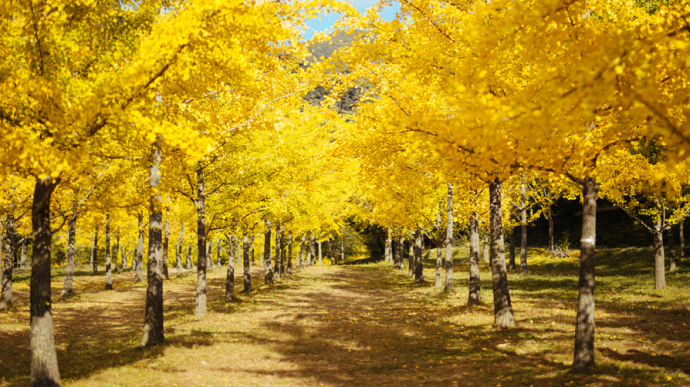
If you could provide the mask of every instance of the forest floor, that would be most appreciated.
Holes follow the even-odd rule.
[[[203,319],[194,318],[196,275],[188,271],[165,282],[166,344],[150,348],[140,348],[146,286],[133,284],[133,272],[114,274],[115,291],[105,291],[103,271],[94,277],[86,267],[80,267],[75,278],[76,297],[61,300],[62,270],[54,270],[53,282],[55,334],[63,386],[419,386],[577,386],[690,385],[690,263],[688,259],[681,260],[678,271],[667,274],[668,289],[653,290],[651,249],[598,250],[597,263],[596,368],[591,375],[575,375],[568,372],[572,355],[577,288],[578,258],[550,259],[538,248],[529,253],[529,274],[508,274],[517,328],[499,331],[493,328],[491,284],[487,265],[482,265],[482,307],[466,308],[468,279],[466,258],[455,260],[455,292],[443,292],[433,287],[436,260],[425,260],[425,284],[416,286],[406,274],[397,273],[383,263],[358,266],[316,266],[277,281],[276,285],[266,286],[258,266],[252,272],[255,290],[247,296],[237,291],[237,301],[224,304],[224,269],[209,270],[209,314]],[[27,386],[30,363],[28,295],[28,272],[16,274],[14,308],[0,313],[0,386]],[[466,250],[460,250],[457,257],[466,257]],[[237,276],[237,289],[241,286],[241,276]]]

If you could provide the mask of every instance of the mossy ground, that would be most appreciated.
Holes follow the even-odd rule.
[[[447,293],[433,287],[436,259],[425,259],[425,285],[415,285],[406,274],[395,273],[387,264],[311,267],[269,286],[262,285],[261,269],[253,268],[254,290],[249,296],[238,292],[236,302],[223,303],[225,268],[209,270],[209,315],[202,319],[194,319],[196,273],[188,271],[165,282],[166,344],[151,348],[141,348],[145,286],[133,284],[133,273],[128,271],[114,275],[115,291],[104,291],[104,274],[90,275],[90,268],[80,267],[75,278],[76,296],[67,300],[54,296],[55,333],[62,381],[65,386],[378,386],[434,385],[439,386],[554,386],[581,385],[604,386],[657,385],[681,386],[690,384],[690,336],[687,325],[690,319],[690,265],[682,258],[678,270],[667,275],[668,289],[654,291],[651,249],[598,250],[597,261],[596,368],[591,375],[570,374],[577,290],[578,257],[552,260],[542,249],[528,251],[529,274],[508,274],[517,328],[500,331],[493,329],[489,267],[482,265],[482,307],[467,308],[467,250],[455,250],[455,291]],[[0,313],[0,386],[27,386],[29,370],[28,272],[16,274],[14,308]],[[63,270],[54,270],[53,295],[60,295]]]

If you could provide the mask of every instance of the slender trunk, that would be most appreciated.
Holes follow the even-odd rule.
[[[411,278],[414,274],[415,264],[415,248],[414,250],[415,243],[415,239],[414,235],[412,231],[409,231],[409,245],[410,243],[408,262],[408,274]]]
[[[96,238],[96,233],[94,233],[94,235],[92,239],[92,244],[90,252],[90,265],[93,266],[94,258],[94,250]]]
[[[453,288],[453,258],[452,253],[453,236],[454,232],[453,227],[453,197],[452,184],[448,182],[447,213],[447,225],[445,245],[446,276],[445,281],[445,290],[450,292]]]
[[[140,212],[138,215],[138,237],[136,255],[134,258],[136,261],[135,279],[135,283],[143,282],[143,251],[144,239],[143,218],[143,214]],[[148,237],[151,238],[151,236]]]
[[[220,240],[219,236],[217,234],[216,239],[216,243],[217,259],[216,264],[217,262],[217,266],[222,268],[222,262]],[[253,257],[254,252],[254,248],[252,246],[252,264],[254,261],[254,255]]]
[[[320,240],[318,243],[318,264],[321,265],[322,265],[322,243]]]
[[[300,271],[304,269],[304,265],[305,247],[305,235],[302,235],[302,239],[301,244],[299,262],[300,260],[300,266],[299,264]]]
[[[77,203],[75,202],[73,209],[73,213],[69,220],[68,229],[68,246],[67,250],[65,275],[64,280],[62,294],[63,298],[71,297],[73,293],[73,281],[75,257],[75,235],[77,215],[76,211]]]
[[[188,247],[187,255],[186,260],[186,265],[188,270],[190,270],[192,266],[192,242],[189,242]]]
[[[95,230],[93,247],[92,254],[92,264],[93,274],[97,274],[98,243],[98,231],[99,227],[100,226],[96,225]]]
[[[483,234],[483,252],[482,263],[488,263],[490,262],[490,258],[489,237],[489,230],[485,227]]]
[[[205,187],[203,167],[199,161],[197,164],[197,199],[195,204],[197,211],[197,248],[198,252],[197,263],[197,280],[196,303],[195,316],[198,318],[205,316],[207,311],[207,259],[208,261],[207,252],[206,230],[205,221]]]
[[[225,299],[226,303],[231,301],[235,298],[234,291],[234,284],[235,280],[234,276],[235,264],[235,242],[233,241],[234,237],[227,237],[229,247],[228,266],[226,278],[226,290]]]
[[[110,220],[109,213],[106,213],[105,236],[105,243],[106,263],[105,261],[106,269],[106,279],[105,290],[113,290],[112,280],[111,263],[110,238]]]
[[[392,260],[394,264],[394,269],[396,269],[397,271],[398,265],[398,261],[402,246],[399,245],[395,239],[391,239],[391,246]]]
[[[284,223],[282,226],[281,224],[280,237],[281,254],[280,259],[280,274],[281,278],[285,276],[286,272],[285,268],[286,254],[286,249],[284,231]]]
[[[665,254],[664,247],[662,223],[661,218],[659,222],[654,229],[653,238],[654,236],[655,262],[655,268],[654,272],[655,280],[655,289],[662,289],[666,287],[665,274]]]
[[[574,350],[573,371],[578,372],[588,372],[594,365],[595,301],[594,295],[595,285],[595,257],[596,235],[596,208],[597,190],[595,178],[585,177],[582,194],[583,205],[580,268],[578,286],[578,295]]]
[[[113,259],[115,263],[114,265],[116,270],[119,272],[118,258],[120,249],[120,228],[118,227],[116,238],[116,242],[115,251],[113,255]]]
[[[280,231],[281,223],[277,221],[276,225],[275,244],[275,254],[274,271],[274,275],[277,279],[281,278],[280,274],[280,256],[281,252],[280,239]]]
[[[169,273],[168,268],[169,264],[168,259],[169,261],[169,246],[170,232],[169,223],[166,219],[165,226],[165,231],[164,238],[162,246],[163,251],[162,252],[162,269],[163,275],[165,279],[169,279]]]
[[[397,242],[394,241],[396,247],[393,259],[394,261],[394,269],[397,271],[402,270],[401,266],[402,264],[402,258],[404,247],[403,240],[401,237],[400,240]]]
[[[20,267],[23,268],[25,267],[26,263],[26,238],[22,238],[21,242],[20,255]]]
[[[14,231],[15,225],[13,203],[10,203],[10,208],[7,215],[5,229],[6,227],[6,235],[4,263],[3,267],[0,297],[0,310],[5,309],[12,305],[13,299],[13,260],[15,253]]]
[[[145,321],[142,339],[142,346],[150,346],[163,343],[164,339],[163,277],[162,272],[162,262],[163,256],[162,247],[162,196],[158,191],[162,175],[160,170],[161,156],[160,137],[153,147],[151,155],[151,163],[149,179],[150,192],[149,206],[150,210],[149,223],[149,237],[146,302]]]
[[[547,208],[548,225],[549,229],[549,252],[553,252],[555,248],[554,241],[554,229],[553,218],[551,206],[550,204]]]
[[[392,254],[392,246],[391,231],[391,227],[387,227],[387,237],[385,243],[385,256],[384,258],[386,263],[390,263],[392,260],[391,256]]]
[[[676,266],[675,255],[676,257],[675,243],[673,235],[673,225],[671,225],[668,230],[669,255],[669,272],[675,271],[676,270]]]
[[[500,329],[513,327],[515,323],[508,286],[507,273],[505,263],[505,251],[503,233],[501,209],[501,190],[502,182],[496,178],[490,185],[490,217],[491,239],[491,254],[490,258],[492,271],[492,280],[493,290],[495,327]]]
[[[239,264],[240,260],[241,246],[240,238],[236,238],[236,248],[235,252],[236,258],[236,264]]]
[[[520,266],[520,273],[527,273],[527,259],[526,255],[527,251],[527,221],[526,214],[527,216],[526,203],[526,184],[524,175],[522,176],[521,197],[521,209],[522,207],[521,216],[521,243]]]
[[[244,292],[248,294],[251,290],[251,278],[249,256],[249,247],[252,242],[253,244],[254,236],[251,237],[251,241],[245,234],[243,242],[243,258],[244,280]],[[270,245],[270,223],[266,223],[269,227],[269,236],[268,240]],[[273,283],[272,274],[271,272],[271,283]],[[270,261],[269,266],[270,268]]]
[[[680,248],[680,257],[685,257],[685,252],[684,233],[684,219],[682,219],[679,224],[679,228]]]
[[[424,283],[423,275],[422,254],[422,236],[420,227],[417,227],[415,233],[414,261],[414,279],[416,283]]]
[[[345,258],[344,241],[344,232],[342,236],[341,234],[341,263],[344,264],[345,264]]]
[[[508,265],[508,269],[513,270],[515,270],[515,247],[516,231],[515,227],[514,227],[510,229],[510,257]],[[514,219],[513,215],[510,219]]]
[[[308,254],[309,254],[308,258],[309,264],[310,266],[315,264],[315,253],[314,242],[314,238],[311,232],[311,230],[308,234]]]
[[[292,274],[292,254],[293,256],[292,250],[292,246],[293,240],[292,233],[290,230],[288,233],[288,246],[287,267],[287,275]]]
[[[254,244],[252,244],[251,249],[251,266],[256,266],[255,259],[255,255],[254,250],[255,252],[255,248]]]
[[[42,180],[37,178],[33,199],[32,209],[33,251],[30,287],[30,339],[31,367],[30,386],[60,386],[60,379],[53,332],[52,304],[51,295],[51,245],[50,210],[51,196],[59,180],[48,177]]]
[[[184,226],[183,222],[180,222],[180,229],[179,246],[176,259],[177,271],[177,273],[178,277],[181,273],[182,271],[182,261],[181,263],[183,251],[184,233]]]
[[[265,235],[264,258],[265,266],[265,284],[273,284],[274,280],[273,275],[274,277],[273,270],[271,259],[271,225],[270,221],[266,220],[265,223],[266,228]]]
[[[436,272],[435,287],[442,288],[444,284],[443,279],[443,255],[444,249],[441,243],[441,232],[440,228],[441,220],[441,211],[437,215],[437,219],[436,226],[437,230],[436,249],[437,256],[436,267]]]
[[[399,253],[398,260],[397,264],[401,274],[404,274],[404,238],[401,236],[399,240]]]
[[[470,217],[470,254],[469,259],[470,263],[469,272],[469,291],[468,306],[472,306],[481,304],[481,296],[479,256],[479,250],[480,246],[479,235],[478,214],[475,210]]]

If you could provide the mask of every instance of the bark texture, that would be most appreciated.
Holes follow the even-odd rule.
[[[15,246],[14,235],[15,223],[12,206],[11,205],[6,219],[5,230],[6,228],[5,245],[5,252],[1,283],[2,288],[0,292],[0,310],[5,309],[12,305],[13,299],[13,260],[15,253]]]
[[[292,274],[292,256],[293,255],[292,248],[293,240],[292,233],[290,230],[288,233],[288,246],[287,261],[286,265],[287,265],[286,271],[287,275]]]
[[[113,290],[112,280],[111,263],[110,238],[110,220],[109,213],[106,213],[105,236],[106,270],[106,279],[105,290]]]
[[[392,260],[391,256],[392,254],[392,244],[391,233],[391,229],[389,226],[387,229],[387,237],[385,242],[385,246],[384,259],[386,263],[390,263]]]
[[[490,207],[491,255],[492,281],[494,305],[494,324],[496,328],[501,329],[514,327],[515,323],[508,286],[506,265],[505,264],[505,251],[502,222],[501,207],[501,192],[502,182],[496,178],[490,185]]]
[[[417,227],[415,233],[414,261],[414,278],[416,283],[423,283],[424,281],[423,275],[422,254],[422,236],[420,227]]]
[[[441,214],[440,211],[437,215],[437,220],[436,224],[437,232],[436,249],[437,257],[436,264],[436,268],[435,287],[441,288],[444,284],[443,279],[443,256],[444,248],[442,247],[441,240],[442,239],[440,227],[441,221]],[[442,245],[445,246],[445,243]]]
[[[470,254],[469,259],[470,263],[469,270],[469,289],[468,306],[472,306],[481,304],[481,296],[479,256],[479,250],[480,246],[479,237],[479,231],[478,216],[477,212],[473,212],[470,218]]]
[[[244,282],[244,293],[249,293],[251,290],[251,278],[249,256],[249,252],[250,246],[253,241],[254,237],[249,238],[245,234],[243,241],[243,260]],[[268,240],[270,245],[270,228],[269,229],[269,236]],[[268,267],[270,269],[270,261]],[[271,276],[271,284],[273,282]],[[270,223],[268,223],[269,227],[270,227]]]
[[[318,243],[318,264],[321,265],[322,265],[322,243],[320,240]]]
[[[92,266],[93,274],[97,274],[97,265],[98,243],[98,235],[99,225],[96,225],[95,230],[93,247],[92,248],[92,260],[91,262]]]
[[[655,289],[662,289],[666,287],[665,274],[665,256],[663,236],[663,231],[661,230],[662,224],[660,219],[658,225],[654,229],[653,236],[654,240],[655,258],[655,268],[654,272],[655,280]]]
[[[30,285],[30,337],[31,365],[30,386],[60,386],[60,378],[54,340],[52,310],[51,287],[51,243],[52,233],[50,227],[50,204],[52,194],[59,180],[48,177],[44,179],[37,179],[34,192],[32,208],[32,225],[33,247],[32,267]]]
[[[413,232],[409,230],[409,242],[410,244],[408,262],[408,274],[411,278],[414,274],[415,262],[415,242],[416,240]]]
[[[280,269],[281,247],[280,233],[281,223],[277,221],[276,225],[275,244],[275,252],[274,273],[274,277],[279,279],[281,276]]]
[[[204,171],[202,166],[198,163],[197,170],[197,199],[195,203],[197,211],[197,248],[198,252],[197,263],[197,284],[196,301],[195,316],[198,318],[205,317],[207,310],[207,262],[208,264],[205,216],[205,192]]]
[[[453,259],[452,255],[453,233],[453,199],[452,184],[448,183],[447,214],[447,222],[445,246],[446,273],[445,284],[445,288],[448,292],[453,289]]]
[[[229,247],[228,266],[226,278],[226,288],[225,301],[230,302],[235,299],[234,288],[234,284],[235,280],[234,276],[235,266],[235,246],[234,237],[227,237]]]
[[[76,212],[77,202],[73,207],[73,213],[68,224],[68,244],[66,258],[66,266],[62,292],[61,296],[65,298],[73,296],[73,282],[75,258],[75,237],[77,216]]]
[[[138,236],[136,253],[134,258],[136,267],[135,274],[135,283],[143,282],[143,249],[144,239],[143,218],[143,214],[140,212],[138,215]]]
[[[149,201],[150,214],[149,219],[149,241],[147,275],[146,307],[142,341],[142,346],[150,346],[163,343],[164,339],[163,281],[162,268],[162,197],[158,191],[161,177],[160,165],[161,155],[160,140],[158,140],[152,149],[149,182],[151,193]],[[143,229],[141,238],[143,243]],[[142,264],[141,258],[138,263]]]
[[[676,270],[676,262],[675,260],[676,254],[673,231],[673,225],[671,225],[668,229],[668,233],[669,255],[669,271],[671,272],[675,270]]]
[[[163,243],[162,247],[163,251],[162,258],[162,263],[163,275],[165,279],[169,279],[169,273],[168,268],[169,264],[168,259],[169,261],[169,248],[170,230],[169,223],[166,219],[165,226],[165,231]]]
[[[264,255],[265,273],[265,278],[264,280],[265,284],[274,284],[274,277],[272,264],[271,257],[271,225],[270,221],[266,220],[265,223],[266,228],[265,235]],[[246,290],[246,283],[245,288]],[[245,248],[245,246],[242,247]]]
[[[482,263],[489,263],[490,261],[490,257],[489,230],[485,228],[483,234],[483,246]]]
[[[589,371],[594,365],[595,300],[594,296],[595,286],[595,264],[596,228],[596,205],[597,191],[595,178],[587,177],[584,181],[582,194],[583,202],[583,210],[581,244],[580,271],[579,272],[577,312],[575,334],[574,357],[572,365],[573,371],[581,373]]]

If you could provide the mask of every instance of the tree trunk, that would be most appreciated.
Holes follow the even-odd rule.
[[[387,227],[387,237],[385,243],[385,255],[384,259],[386,263],[390,263],[392,261],[391,257],[392,253],[392,246],[391,231],[391,227]]]
[[[188,253],[186,259],[186,265],[188,270],[190,270],[192,266],[192,242],[189,242],[188,247]]]
[[[452,249],[454,229],[453,228],[453,199],[452,184],[448,183],[447,212],[447,225],[445,245],[446,276],[445,281],[445,290],[450,292],[453,288],[453,253]]]
[[[285,268],[286,254],[286,248],[284,232],[284,224],[281,225],[280,236],[280,244],[281,248],[280,263],[280,274],[281,278],[285,276],[286,272]]]
[[[163,253],[162,248],[162,197],[158,190],[162,175],[160,170],[161,156],[160,137],[152,148],[149,182],[151,194],[149,204],[150,208],[149,225],[149,237],[146,302],[145,323],[143,331],[142,346],[150,346],[163,343],[164,339],[163,281],[162,268]],[[141,258],[139,264],[143,264]]]
[[[236,264],[239,264],[240,260],[241,246],[240,238],[236,238],[236,248],[235,252],[236,258]]]
[[[513,270],[515,270],[515,246],[516,232],[515,227],[514,227],[510,229],[510,257],[508,265],[508,269]],[[512,215],[510,219],[513,219]]]
[[[396,243],[397,247],[395,251],[394,258],[394,269],[397,271],[402,271],[403,258],[404,242],[403,238],[399,238],[401,239]]]
[[[676,263],[675,259],[676,253],[673,232],[673,225],[671,225],[668,230],[669,255],[669,272],[675,271],[676,269]]]
[[[15,225],[13,203],[10,203],[10,208],[7,215],[5,228],[6,232],[5,252],[2,276],[2,288],[0,294],[0,310],[5,309],[12,305],[13,299],[13,260],[15,253],[15,244],[14,239]]]
[[[305,254],[305,236],[303,233],[302,238],[300,252],[300,256],[299,258],[300,264],[299,266],[301,272],[304,268]]]
[[[684,219],[682,219],[679,224],[679,234],[680,240],[679,238],[680,244],[680,257],[685,257],[685,252],[684,233]]]
[[[60,379],[53,332],[52,304],[51,295],[51,245],[50,210],[51,196],[59,180],[48,177],[44,179],[37,179],[34,192],[32,208],[33,251],[30,287],[30,337],[31,369],[30,386],[60,386]]]
[[[394,269],[397,270],[399,269],[399,258],[401,251],[403,247],[394,239],[392,239],[391,244],[392,260],[394,264]]]
[[[318,265],[322,265],[322,243],[320,240],[318,243]]]
[[[502,182],[496,178],[490,185],[490,200],[491,256],[492,280],[493,290],[495,327],[501,329],[514,327],[515,323],[509,291],[508,287],[507,274],[505,263],[505,253],[501,209],[501,190]]]
[[[414,234],[410,229],[409,234],[409,245],[410,243],[408,262],[408,274],[411,278],[414,274],[415,264],[415,248],[414,250],[415,243],[415,239]]]
[[[99,227],[100,226],[96,225],[95,230],[93,247],[92,252],[92,264],[93,274],[97,274],[97,266],[98,238],[98,231]]]
[[[470,263],[469,270],[469,291],[468,306],[472,306],[481,304],[481,296],[479,256],[479,250],[480,246],[479,237],[478,212],[474,211],[470,218],[470,254],[469,259]]]
[[[71,297],[73,294],[73,281],[75,257],[75,236],[77,215],[76,211],[77,207],[76,201],[73,209],[73,213],[68,224],[68,244],[66,260],[66,266],[62,294],[61,294],[63,298]]]
[[[169,261],[169,246],[170,232],[169,223],[166,219],[165,227],[165,231],[164,238],[162,246],[163,251],[162,252],[162,267],[163,275],[165,279],[169,279],[169,273],[168,268],[169,264],[168,259]]]
[[[207,311],[207,259],[208,261],[205,220],[205,185],[202,165],[198,161],[197,166],[197,199],[195,204],[197,211],[197,248],[198,252],[197,263],[197,281],[196,304],[195,315],[197,318],[204,317]]]
[[[271,225],[270,221],[266,220],[265,223],[266,228],[265,235],[264,257],[265,267],[265,284],[274,284],[273,273],[273,269],[271,259]]]
[[[308,245],[309,261],[309,265],[314,265],[315,263],[315,250],[314,237],[310,230],[308,234]]]
[[[419,226],[416,228],[415,235],[414,260],[414,279],[416,283],[423,283],[424,281],[423,275],[422,252],[422,236],[420,227]]]
[[[527,223],[526,196],[526,186],[524,174],[522,178],[521,195],[521,205],[522,209],[521,214],[521,243],[520,266],[520,273],[527,273],[527,259],[526,255],[527,251]]]
[[[177,271],[177,276],[181,275],[182,269],[182,261],[181,263],[183,253],[184,231],[184,226],[183,222],[180,222],[180,229],[179,246],[176,259]]]
[[[549,229],[549,252],[553,252],[555,248],[554,239],[554,228],[552,212],[550,204],[547,208],[548,225]]]
[[[143,214],[139,211],[138,218],[138,237],[136,255],[134,258],[136,261],[135,279],[135,283],[143,282],[143,249],[144,243]],[[151,238],[151,236],[148,237]]]
[[[660,218],[659,222],[654,229],[653,238],[654,236],[655,262],[655,268],[654,272],[655,278],[655,289],[662,289],[666,287],[665,274],[665,257],[663,235],[662,222]]]
[[[20,267],[23,268],[25,267],[26,263],[26,239],[25,237],[21,239],[20,259]]]
[[[90,265],[93,266],[94,260],[94,250],[96,238],[96,233],[94,233],[94,237],[92,239],[92,245],[90,253]]]
[[[112,280],[111,263],[110,238],[110,222],[109,213],[106,213],[105,236],[105,243],[106,263],[105,261],[106,267],[106,279],[105,290],[113,290]]]
[[[216,241],[217,261],[216,260],[217,266],[222,268],[222,263],[221,250],[220,239],[218,235],[216,237]],[[254,249],[252,245],[252,265],[254,262]]]
[[[244,281],[244,293],[248,294],[251,290],[251,278],[249,256],[249,247],[252,242],[254,238],[252,235],[251,240],[245,234],[243,241],[243,259]],[[267,221],[268,232],[268,236],[267,240],[270,247],[270,222]],[[267,269],[270,269],[270,251],[271,250],[267,249],[269,262]],[[272,272],[266,274],[267,279],[270,273],[270,283],[273,283]]]
[[[115,270],[119,272],[118,258],[120,249],[120,227],[118,227],[117,231],[116,240],[115,253],[114,251],[113,257]]]
[[[229,248],[228,262],[228,266],[226,278],[226,290],[225,299],[226,303],[231,302],[235,298],[234,291],[234,284],[235,280],[234,276],[235,264],[235,248],[234,237],[227,237]]]
[[[443,277],[443,255],[444,249],[441,244],[441,232],[440,228],[441,218],[441,211],[437,215],[437,220],[435,225],[437,232],[437,238],[435,242],[436,246],[436,253],[437,257],[436,264],[436,268],[435,287],[439,288],[444,286]],[[442,245],[445,246],[445,243]]]
[[[287,273],[288,275],[292,274],[292,254],[293,256],[292,250],[292,246],[293,240],[292,233],[293,232],[289,231],[288,236],[288,246],[287,267]]]
[[[341,234],[341,263],[344,264],[345,264],[345,258],[344,241],[344,232],[342,236]],[[313,248],[312,249],[313,251]]]
[[[582,194],[583,205],[580,268],[578,286],[579,290],[575,333],[574,358],[572,365],[574,372],[588,372],[594,365],[595,300],[594,296],[595,284],[595,264],[596,228],[596,208],[597,190],[595,178],[585,177]]]
[[[489,237],[489,230],[485,228],[484,230],[483,241],[483,252],[482,263],[488,263],[490,262],[490,258]]]
[[[276,225],[275,244],[275,251],[274,274],[274,278],[281,278],[280,274],[280,257],[281,253],[280,238],[280,231],[281,223],[277,221]]]
[[[331,237],[329,237],[328,244],[327,243],[328,253],[328,257],[331,264],[332,265],[334,265],[335,264],[333,251],[333,241]]]

